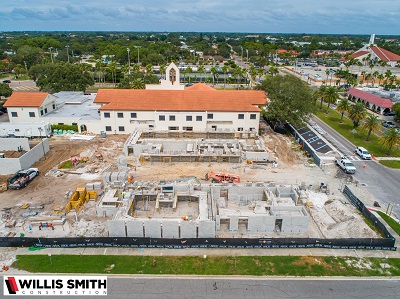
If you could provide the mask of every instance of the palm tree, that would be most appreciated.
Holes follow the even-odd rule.
[[[359,102],[354,105],[352,105],[350,109],[348,114],[350,119],[352,120],[354,127],[355,128],[359,126],[359,122],[364,119],[367,113],[366,109],[363,103]]]
[[[192,71],[192,68],[189,66],[188,66],[185,71],[185,74],[189,75]],[[188,76],[188,83],[190,83],[190,78],[192,77]]]
[[[372,73],[372,79],[373,79],[372,83],[372,87],[374,87],[375,81],[378,76],[379,76],[379,72],[377,71],[376,71]]]
[[[392,74],[391,70],[387,70],[384,75],[385,77],[384,85],[387,85],[388,80],[389,80],[392,75]]]
[[[331,86],[330,86],[326,88],[324,92],[324,100],[327,104],[328,102],[328,107],[326,112],[327,114],[330,106],[330,104],[336,103],[336,102],[339,97],[338,93],[335,87]]]
[[[161,66],[160,64],[160,74],[162,78],[163,78],[163,77],[165,74],[166,68],[166,64],[162,64]]]
[[[210,71],[212,75],[213,87],[215,83],[214,80],[215,76],[217,72],[217,68],[215,65],[211,67]]]
[[[203,65],[200,65],[198,69],[198,73],[200,74],[200,83],[201,81],[202,76],[201,76],[205,71],[205,69]]]
[[[218,74],[220,73],[216,73],[215,76],[215,78],[217,79],[217,83],[218,85],[218,80],[220,75]],[[214,84],[214,83],[213,82],[213,84]]]
[[[312,92],[311,99],[313,101],[314,105],[316,105],[318,100],[320,97],[320,95],[319,90],[315,90]]]
[[[325,85],[321,85],[318,91],[319,98],[321,99],[320,109],[322,109],[322,104],[324,100],[324,98],[326,87]]]
[[[380,128],[380,120],[377,116],[370,114],[366,117],[366,118],[362,125],[362,128],[367,131],[368,131],[368,135],[367,136],[366,141],[369,141],[371,133],[379,130]]]
[[[382,84],[382,80],[384,79],[384,75],[383,74],[379,74],[377,77],[379,80],[379,84]]]
[[[111,61],[109,65],[109,69],[111,72],[112,78],[112,82],[114,85],[115,88],[116,80],[116,63],[117,62],[113,61],[112,62]]]
[[[351,107],[350,103],[349,103],[348,99],[344,98],[339,103],[336,108],[337,111],[341,113],[341,117],[340,122],[341,124],[343,121],[343,119],[344,113],[349,111]]]
[[[143,79],[141,78],[138,78],[134,79],[131,85],[133,89],[145,89],[145,84]]]
[[[226,75],[228,68],[225,64],[222,68],[222,70],[224,74],[224,88],[225,90],[226,80]]]
[[[399,145],[400,141],[400,135],[397,131],[396,128],[391,128],[387,130],[386,130],[380,140],[382,144],[388,146],[388,150],[387,155],[391,155],[391,151],[393,146],[395,146]]]

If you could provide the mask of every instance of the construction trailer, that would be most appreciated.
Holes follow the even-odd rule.
[[[30,122],[12,123],[6,122],[8,123],[0,123],[0,137],[26,137],[30,138],[37,137],[52,137],[52,131],[51,126],[49,122]]]

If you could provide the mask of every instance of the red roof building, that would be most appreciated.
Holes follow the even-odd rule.
[[[393,105],[392,101],[389,99],[383,98],[373,94],[354,88],[351,88],[347,93],[349,97],[349,99],[355,102],[361,102],[365,104],[368,108],[378,113],[383,114],[384,111],[387,111],[391,109]]]

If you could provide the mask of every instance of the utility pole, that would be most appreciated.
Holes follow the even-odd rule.
[[[68,63],[70,62],[69,57],[69,45],[64,46],[66,47],[67,51]]]
[[[53,61],[52,50],[54,48],[50,47],[49,48],[51,58],[51,62],[54,63]]]
[[[130,63],[130,57],[129,52],[130,54],[130,48],[127,48],[128,56],[128,65],[129,69],[128,72],[129,76],[131,73],[130,68],[131,70]]]
[[[134,47],[138,49],[138,64],[140,67],[139,53],[139,49],[142,47],[140,46],[136,46]]]

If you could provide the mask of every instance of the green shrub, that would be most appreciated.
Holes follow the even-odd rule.
[[[56,130],[54,129],[60,130],[60,129],[64,131],[65,130],[71,130],[78,131],[78,126],[76,125],[67,125],[65,124],[61,125],[57,124],[57,125],[55,124],[53,125],[51,125],[52,131]]]

